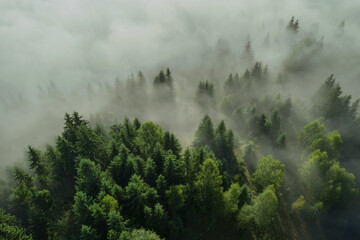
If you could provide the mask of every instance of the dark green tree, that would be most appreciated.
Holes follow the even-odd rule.
[[[203,82],[204,81],[201,81],[198,86],[196,94],[196,101],[198,102],[199,106],[205,109],[206,110],[210,108],[210,107],[214,107],[215,103],[214,94],[214,88],[213,84],[207,81]]]
[[[39,189],[49,189],[49,184],[50,180],[48,177],[49,173],[47,168],[46,167],[46,163],[42,157],[40,151],[30,146],[28,146],[28,150],[27,157],[28,155],[29,168],[35,170],[35,176],[37,183]]]
[[[79,167],[77,168],[76,187],[77,191],[82,191],[86,194],[92,197],[96,197],[99,192],[100,192],[101,180],[101,167],[92,161],[88,159],[81,159],[79,162]]]
[[[174,134],[167,131],[165,131],[164,136],[164,151],[171,150],[174,155],[178,158],[179,158],[181,150],[181,146],[179,141],[175,136]]]
[[[140,150],[142,155],[145,159],[149,157],[152,155],[156,145],[158,142],[162,147],[163,145],[163,131],[161,127],[150,121],[146,122],[143,122],[137,132],[136,143]]]
[[[293,33],[297,33],[299,30],[299,22],[297,18],[295,21],[294,17],[294,15],[290,20],[287,26],[287,30],[288,30]]]
[[[195,134],[195,138],[193,142],[193,146],[194,148],[198,148],[203,146],[207,146],[214,150],[215,146],[215,142],[214,144],[215,138],[215,137],[213,125],[211,118],[207,115],[205,115],[197,130]]]
[[[143,217],[144,206],[153,207],[158,199],[158,194],[156,190],[145,183],[141,177],[137,175],[133,175],[130,180],[128,185],[125,189],[126,201],[126,214],[131,217],[142,223],[144,222],[144,215]]]
[[[200,171],[197,176],[197,180],[195,184],[197,191],[197,200],[198,206],[203,213],[207,213],[211,215],[211,216],[215,216],[221,213],[224,202],[223,198],[222,177],[219,171],[218,166],[214,160],[210,159],[206,159],[200,167]]]
[[[164,170],[163,174],[167,181],[169,185],[174,185],[179,184],[182,182],[184,174],[184,167],[183,162],[170,152],[168,152],[165,157],[164,168]]]

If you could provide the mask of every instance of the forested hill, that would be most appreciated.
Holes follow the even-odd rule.
[[[351,120],[354,114],[345,97],[333,95],[337,86],[331,76],[319,90],[328,101],[322,103],[333,107],[319,106],[316,111],[323,111],[324,117],[306,124],[300,131],[293,131],[295,118],[291,112],[291,100],[274,99],[273,111],[269,114],[256,112],[255,107],[244,113],[238,108],[231,113],[231,125],[235,129],[235,133],[222,121],[214,124],[208,115],[204,116],[195,134],[191,147],[183,149],[176,136],[150,121],[141,122],[136,118],[130,122],[128,118],[106,130],[99,125],[94,128],[76,112],[71,115],[65,114],[65,128],[54,146],[48,145],[43,152],[29,145],[27,152],[28,169],[14,168],[14,181],[9,192],[3,191],[0,232],[5,239],[220,239],[326,239],[352,238],[357,235],[357,190],[354,176],[341,166],[342,156],[353,155],[352,148],[344,148],[344,140],[338,131],[330,131],[323,122],[330,126]],[[211,97],[211,86],[207,83],[200,83],[198,97]],[[245,144],[239,144],[236,135],[246,136],[253,140]],[[224,85],[233,84],[230,77]],[[358,142],[348,142],[350,146]],[[335,108],[336,104],[344,104]]]
[[[106,96],[108,101],[104,101],[88,121],[78,111],[65,114],[63,129],[55,141],[43,146],[36,146],[29,142],[26,151],[26,164],[19,164],[11,170],[11,178],[0,182],[0,239],[80,240],[182,239],[358,239],[360,235],[359,183],[360,125],[358,114],[359,101],[344,93],[329,69],[329,78],[321,80],[321,86],[302,98],[293,97],[292,87],[305,84],[296,81],[306,59],[286,62],[284,73],[273,74],[267,65],[253,59],[250,41],[245,47],[244,53],[250,66],[243,73],[230,73],[222,79],[182,83],[174,77],[170,69],[160,70],[149,83],[142,72],[135,76],[131,75],[125,85],[118,80],[96,92],[89,84],[87,101],[93,104]],[[54,87],[49,89],[50,100],[46,104],[59,104],[66,99]],[[295,38],[300,24],[293,17],[286,28],[287,36]],[[321,41],[305,39],[302,46],[320,51],[323,46]],[[189,92],[179,90],[183,83]],[[119,121],[116,117],[129,115]]]

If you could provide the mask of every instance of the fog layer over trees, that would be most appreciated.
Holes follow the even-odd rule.
[[[60,6],[52,2],[1,1],[0,30],[3,68],[0,72],[1,101],[0,106],[0,236],[5,239],[349,239],[359,239],[360,120],[358,112],[359,44],[356,40],[359,26],[355,3],[317,2],[301,2],[269,1],[239,4],[231,1],[226,3],[154,2],[140,1],[133,3],[66,1]],[[339,15],[327,15],[336,9]]]

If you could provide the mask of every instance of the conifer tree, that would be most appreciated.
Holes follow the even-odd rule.
[[[207,146],[211,148],[211,149],[215,149],[215,137],[213,125],[211,118],[207,115],[205,115],[200,124],[198,129],[195,134],[195,138],[193,143],[193,147],[196,148],[198,148],[202,146]]]

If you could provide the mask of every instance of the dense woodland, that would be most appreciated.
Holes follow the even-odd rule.
[[[358,239],[360,235],[358,182],[349,163],[360,158],[360,119],[357,112],[359,101],[344,93],[329,69],[329,78],[321,80],[323,84],[307,99],[293,99],[288,89],[294,75],[303,70],[304,66],[298,58],[288,60],[284,66],[284,71],[276,74],[264,63],[254,60],[250,40],[244,48],[243,55],[250,66],[243,73],[231,73],[223,79],[187,83],[193,90],[186,101],[196,107],[196,112],[203,117],[197,124],[190,143],[170,132],[183,120],[192,129],[193,120],[184,120],[184,109],[175,78],[169,68],[160,71],[156,76],[149,80],[140,72],[135,76],[131,74],[125,83],[117,79],[113,85],[96,90],[90,84],[88,88],[88,101],[94,101],[95,96],[109,96],[110,101],[88,121],[79,112],[65,113],[63,130],[53,143],[44,146],[32,146],[30,141],[27,150],[26,167],[17,166],[12,169],[12,179],[0,183],[0,239],[106,239],[111,240],[154,239]],[[299,48],[311,48],[313,55],[323,47],[321,40],[307,38],[300,41]],[[288,38],[295,38],[299,30],[299,21],[292,18],[286,28]],[[53,86],[49,90],[53,101],[62,101],[63,95]],[[120,121],[114,120],[113,116],[120,112],[119,116],[129,115]],[[150,121],[150,116],[160,116],[158,121]],[[284,95],[272,90],[276,86]],[[188,130],[182,125],[176,129]]]

